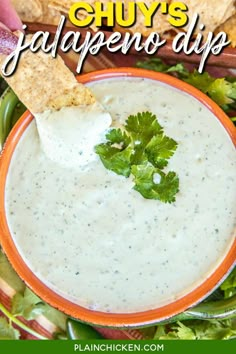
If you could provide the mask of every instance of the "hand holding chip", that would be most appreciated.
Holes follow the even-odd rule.
[[[1,0],[0,3],[0,54],[8,55],[15,49],[17,44],[18,38],[12,31],[21,30],[22,30],[22,23],[19,17],[10,0]]]

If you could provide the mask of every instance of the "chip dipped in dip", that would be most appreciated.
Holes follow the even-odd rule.
[[[156,200],[145,199],[133,189],[133,181],[106,169],[94,151],[93,159],[85,164],[64,167],[46,156],[42,149],[35,121],[28,126],[14,151],[7,176],[5,192],[5,207],[8,226],[13,240],[24,262],[43,284],[60,296],[87,309],[116,314],[130,314],[159,308],[179,300],[202,285],[219,267],[235,241],[236,191],[236,161],[235,148],[229,135],[220,122],[208,108],[192,96],[158,80],[145,79],[140,76],[126,77],[102,78],[87,85],[95,97],[112,116],[112,127],[122,127],[128,115],[148,110],[157,116],[166,133],[178,142],[178,147],[168,166],[179,174],[180,190],[174,203],[166,204]],[[103,133],[98,119],[94,122],[102,143],[107,129]],[[69,136],[71,127],[68,123],[68,129],[65,133]],[[88,128],[87,137],[83,135],[90,142],[90,132]],[[78,130],[78,139],[82,139]],[[84,147],[86,153],[86,141]]]

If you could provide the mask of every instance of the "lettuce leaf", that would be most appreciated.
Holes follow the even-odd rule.
[[[236,294],[236,266],[234,269],[225,281],[221,284],[220,288],[223,292],[224,290],[224,296],[225,298],[229,298]]]
[[[222,321],[218,320],[191,320],[187,321],[179,322],[169,325],[158,325],[153,339],[160,340],[176,339],[177,340],[224,340],[234,338],[236,335],[236,318]]]

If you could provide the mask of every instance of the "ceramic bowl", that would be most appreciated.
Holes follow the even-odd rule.
[[[6,219],[4,201],[5,186],[8,170],[12,155],[21,137],[25,130],[34,118],[28,110],[15,125],[8,138],[1,156],[0,165],[0,238],[1,244],[15,270],[24,281],[38,296],[51,305],[71,316],[79,319],[82,321],[102,326],[119,327],[133,327],[153,324],[166,319],[175,315],[198,303],[213,291],[226,276],[235,264],[236,246],[236,240],[232,245],[222,262],[212,274],[196,288],[178,300],[168,304],[168,305],[151,310],[137,313],[123,314],[104,313],[87,309],[69,301],[56,293],[50,289],[37,278],[24,262],[11,236]],[[209,98],[198,90],[191,86],[173,77],[163,74],[145,70],[132,68],[121,68],[119,69],[108,69],[79,76],[78,81],[84,84],[96,81],[119,77],[138,77],[152,79],[178,89],[195,98],[208,108],[222,124],[233,142],[236,146],[236,130],[233,124],[220,108]]]

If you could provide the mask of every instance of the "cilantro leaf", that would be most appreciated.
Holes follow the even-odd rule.
[[[189,327],[180,322],[177,322],[175,326],[173,326],[173,331],[169,332],[166,336],[165,334],[166,339],[178,339],[191,340],[195,340],[196,338],[194,331]]]
[[[164,63],[160,58],[151,58],[150,60],[140,61],[139,60],[136,64],[137,67],[150,70],[161,72],[166,72],[169,68],[169,66]]]
[[[139,165],[145,163],[149,162],[148,161],[147,155],[145,153],[145,144],[144,144],[140,142],[135,141],[134,143],[133,152],[131,158],[131,165]]]
[[[233,84],[232,84],[228,82],[224,79],[216,79],[210,86],[208,90],[209,95],[217,104],[221,106],[229,104],[233,102],[232,98],[236,98],[236,86],[234,90]]]
[[[196,339],[203,340],[201,339],[218,340],[230,339],[230,338],[235,336],[236,334],[236,329],[235,322],[232,318],[232,320],[228,320],[220,321],[216,320],[206,321],[196,321],[196,320],[192,322],[191,326],[194,326],[194,330],[196,334]]]
[[[122,149],[123,148],[126,148],[129,144],[130,143],[130,139],[126,133],[121,131],[121,129],[112,129],[106,134],[106,138],[110,143],[115,144],[121,144]]]
[[[163,132],[163,129],[160,124],[159,124],[155,115],[149,112],[143,112],[141,113],[137,113],[137,115],[130,115],[126,121],[125,127],[126,131],[130,133],[131,136],[134,141],[134,144],[147,144],[152,138],[154,136]]]
[[[0,311],[7,317],[0,320],[0,339],[18,339],[20,335],[20,332],[12,327],[12,323],[15,323],[18,327],[40,339],[47,339],[25,324],[16,316],[21,316],[27,320],[36,319],[41,314],[56,326],[56,331],[62,333],[66,330],[66,322],[67,316],[45,303],[27,288],[14,271],[0,248],[0,278],[3,278],[16,292],[11,301],[11,309],[9,312],[0,302]]]
[[[188,77],[183,80],[188,83],[202,91],[202,92],[207,93],[211,84],[215,81],[207,72],[202,73],[204,74],[198,74],[200,73],[196,70],[195,69],[193,73],[189,73]]]
[[[113,157],[113,156],[121,151],[123,151],[122,150],[116,147],[114,147],[109,143],[103,143],[96,146],[95,147],[95,151],[100,157],[105,159],[106,160],[107,160]]]
[[[176,201],[175,196],[179,191],[179,179],[176,173],[172,171],[171,171],[166,174],[161,173],[161,180],[159,184],[155,184],[153,188],[153,190],[157,192],[160,196],[160,198],[159,199],[166,203],[170,203]]]
[[[167,166],[168,162],[168,158],[169,160],[173,155],[177,148],[177,142],[171,138],[168,137],[163,135],[158,135],[154,136],[146,147],[146,151],[148,158],[149,162],[150,162],[156,167],[160,169],[162,169]]]
[[[216,79],[210,76],[207,72],[200,74],[196,70],[194,73],[190,73],[188,78],[183,80],[194,86],[206,94],[222,108],[227,111],[231,105],[235,103],[236,97],[236,83],[234,82],[232,83],[224,78],[218,78]]]
[[[182,77],[184,77],[188,76],[189,72],[182,63],[179,63],[173,66],[166,65],[160,58],[151,58],[151,59],[143,61],[138,61],[136,64],[136,66],[142,68],[159,72],[168,73],[173,73],[177,74]]]
[[[182,63],[179,63],[173,66],[169,67],[168,68],[165,72],[168,73],[176,73],[183,78],[188,76],[189,74],[189,72]]]
[[[17,292],[13,298],[12,297],[12,302],[11,313],[14,317],[21,316],[27,320],[32,320],[37,319],[38,315],[42,315],[49,319],[53,324],[57,326],[57,331],[61,332],[66,330],[66,316],[62,313],[45,303],[36,295],[28,288],[25,288],[25,290],[22,294]]]
[[[125,127],[126,131],[130,134],[132,147],[133,148],[133,152],[131,160],[132,165],[136,165],[141,164],[149,160],[145,154],[145,150],[146,146],[155,135],[162,134],[163,130],[162,126],[158,122],[156,116],[149,112],[143,112],[136,115],[130,115],[126,121]]]
[[[156,332],[153,339],[160,340],[169,340],[173,339],[178,340],[221,340],[234,338],[236,334],[236,326],[235,319],[231,319],[227,320],[191,320],[165,325],[161,325],[157,326]]]
[[[127,119],[124,126],[125,131],[118,129],[111,129],[106,135],[107,142],[95,146],[95,151],[99,156],[105,168],[125,177],[129,177],[132,172],[135,184],[133,188],[137,191],[144,197],[148,199],[158,199],[166,203],[175,201],[175,195],[179,189],[179,180],[175,172],[170,172],[166,174],[162,171],[167,165],[169,160],[173,155],[177,147],[177,142],[171,138],[164,135],[162,126],[159,123],[156,116],[150,112],[142,112],[135,115],[130,115]],[[157,184],[155,180],[155,174],[159,174],[160,180]]]
[[[55,308],[52,307],[47,304],[45,304],[45,308],[46,307],[43,314],[47,319],[57,327],[56,332],[61,334],[66,331],[66,324],[67,316],[62,312],[61,312]]]
[[[150,199],[149,194],[152,188],[154,183],[153,180],[153,176],[156,171],[151,165],[145,165],[134,165],[132,168],[132,174],[134,175],[135,179],[134,178],[135,184],[134,189],[138,191],[146,198]]]
[[[7,340],[18,339],[20,338],[20,334],[19,330],[15,329],[7,320],[6,318],[2,317],[0,319],[0,340]]]
[[[101,144],[96,146],[95,148],[95,152],[99,155],[102,162],[105,167],[110,170],[118,174],[118,175],[122,175],[126,177],[129,177],[131,170],[130,161],[131,159],[132,149],[129,147],[123,150],[121,150],[112,146],[108,143],[109,144]]]
[[[19,293],[18,293],[13,297],[12,302],[12,314],[15,316],[21,316],[28,320],[33,320],[37,318],[40,314],[43,314],[46,305],[42,302],[42,300],[35,295],[32,291],[27,288],[26,288],[23,294]]]
[[[21,280],[13,269],[7,258],[0,249],[0,278],[1,278],[12,288],[17,292],[23,292],[25,288],[25,286],[22,280]]]
[[[175,196],[179,189],[179,180],[175,172],[169,172],[165,174],[158,169],[154,168],[153,166],[147,165],[132,166],[132,173],[134,177],[135,184],[133,188],[137,191],[143,196],[147,199],[157,199],[166,203],[170,203],[175,201]],[[160,174],[160,182],[158,183],[155,182],[155,174]]]
[[[224,297],[227,298],[228,298],[236,294],[236,266],[234,269],[223,283],[221,284],[220,288],[223,292],[224,290]]]

